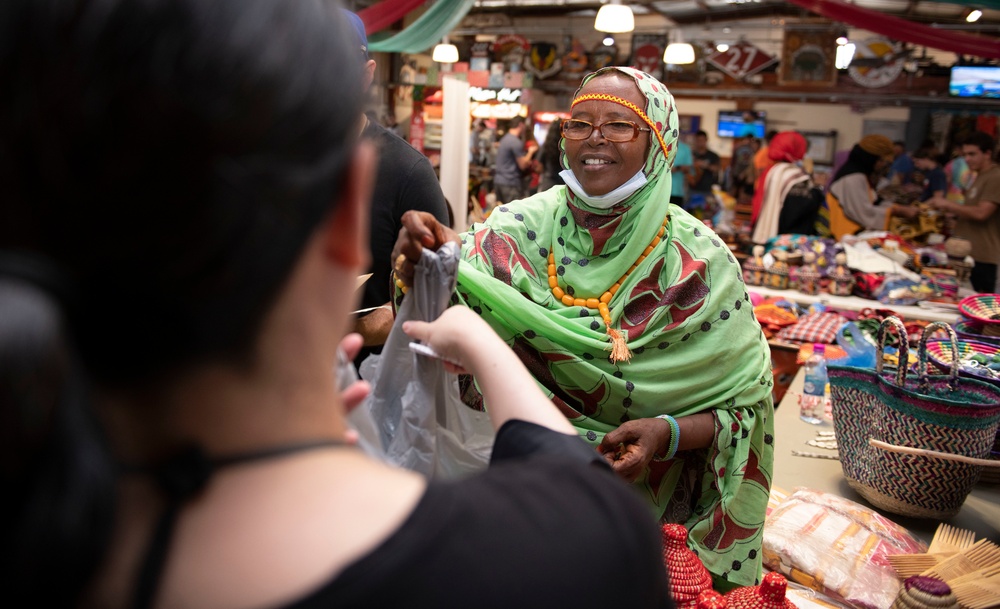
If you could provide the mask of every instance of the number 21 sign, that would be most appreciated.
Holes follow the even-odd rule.
[[[739,80],[751,75],[776,62],[777,58],[770,55],[746,41],[741,41],[733,44],[725,52],[717,52],[707,58],[707,61],[733,78]]]

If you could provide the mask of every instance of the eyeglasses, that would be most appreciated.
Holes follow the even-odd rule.
[[[621,143],[634,141],[638,136],[640,131],[652,131],[647,127],[640,127],[633,121],[612,121],[597,125],[578,119],[564,120],[561,126],[562,135],[568,140],[586,140],[596,128],[603,138],[611,142]]]

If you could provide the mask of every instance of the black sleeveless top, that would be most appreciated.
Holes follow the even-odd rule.
[[[291,609],[405,607],[409,609],[455,607],[518,609],[564,607],[606,609],[611,606],[639,608],[671,608],[658,530],[653,515],[630,486],[619,480],[599,455],[579,439],[522,421],[510,421],[498,432],[489,470],[459,481],[431,481],[418,504],[400,528],[369,553],[306,596],[282,606]],[[162,518],[148,552],[137,587],[134,607],[151,607],[181,500]],[[215,468],[265,456],[250,455],[214,462]],[[268,456],[322,447],[301,445]]]

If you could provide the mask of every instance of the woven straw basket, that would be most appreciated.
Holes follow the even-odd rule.
[[[877,369],[830,365],[829,370],[834,421],[843,472],[850,486],[877,508],[912,517],[945,519],[958,512],[984,468],[1000,468],[1000,463],[988,460],[1000,422],[1000,388],[984,382],[958,376],[958,357],[952,357],[950,373],[946,375],[927,375],[927,339],[937,330],[947,331],[953,346],[957,341],[953,330],[947,324],[937,323],[927,326],[921,339],[918,363],[918,379],[907,379],[906,366],[900,366],[894,375],[882,374],[882,360],[885,338],[890,328],[895,328],[901,338],[899,361],[907,362],[906,332],[899,318],[891,317],[883,322],[878,334]]]

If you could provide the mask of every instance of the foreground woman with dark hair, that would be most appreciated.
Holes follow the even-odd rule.
[[[332,373],[337,345],[349,326],[355,277],[367,262],[364,238],[375,154],[358,140],[362,95],[351,34],[335,7],[319,0],[10,1],[0,4],[0,84],[5,92],[0,120],[0,181],[6,190],[0,214],[0,421],[4,489],[0,587],[11,606],[184,607],[436,607],[669,606],[656,529],[650,515],[533,384],[511,351],[470,312],[451,311],[436,322],[405,328],[477,377],[490,402],[498,433],[493,469],[461,483],[435,483],[375,462],[345,443],[345,407],[365,392],[357,386],[340,395]],[[589,567],[599,564],[604,576],[580,585]]]

